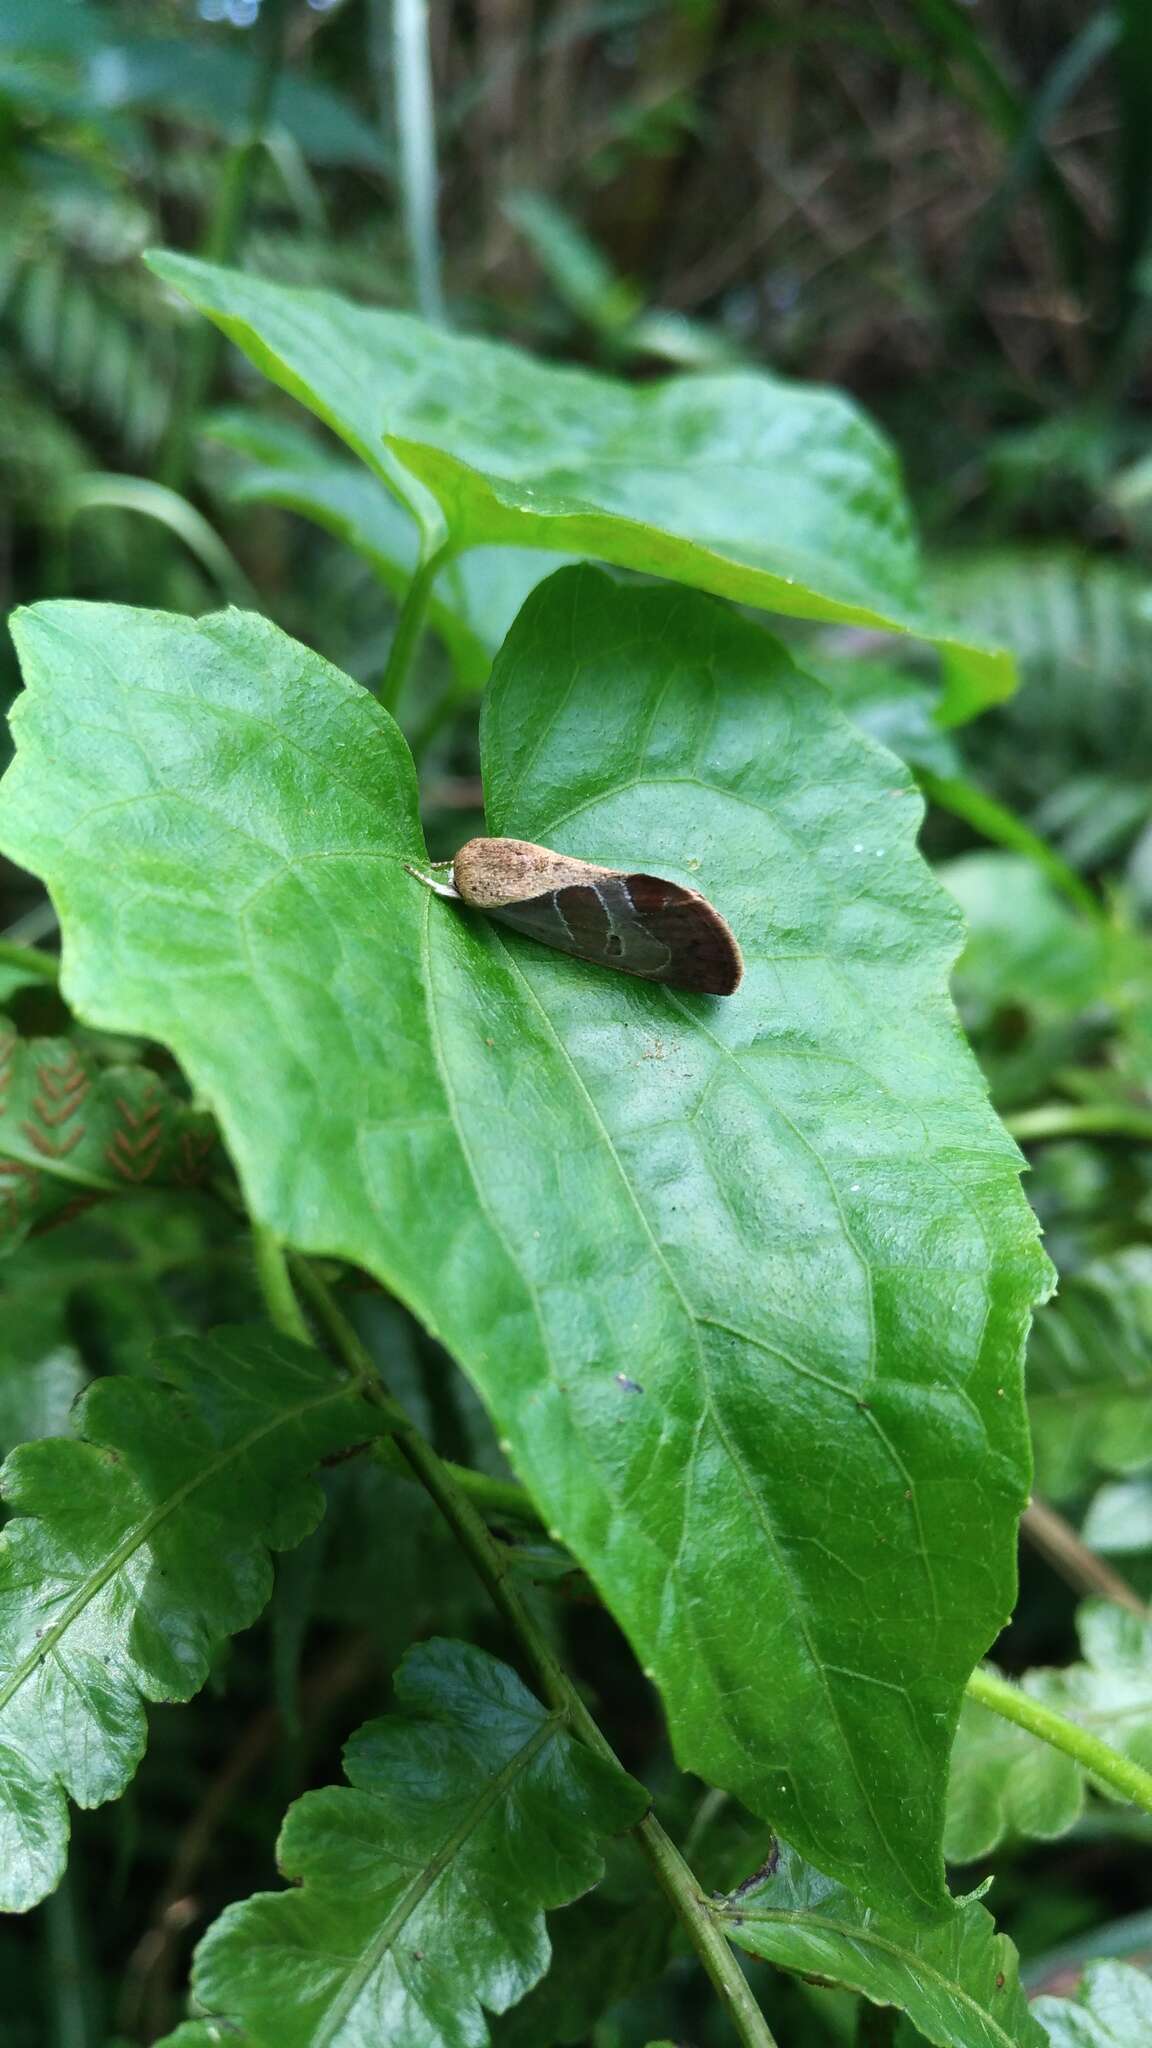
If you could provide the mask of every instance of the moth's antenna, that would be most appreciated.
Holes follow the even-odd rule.
[[[420,870],[410,863],[404,863],[405,871],[419,880],[434,893],[444,898],[455,901],[462,900],[452,882],[445,883],[438,881],[432,876]],[[452,861],[432,864],[451,869]]]

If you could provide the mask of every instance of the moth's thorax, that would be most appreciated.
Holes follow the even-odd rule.
[[[473,908],[488,911],[553,892],[573,884],[596,882],[617,872],[518,839],[477,837],[466,843],[453,858],[453,880],[460,897]]]

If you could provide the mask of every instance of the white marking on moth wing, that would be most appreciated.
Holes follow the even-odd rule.
[[[553,892],[550,898],[550,906],[574,947],[578,944],[576,937],[570,926],[560,903],[558,892]]]
[[[612,905],[597,882],[592,885],[607,919],[610,933],[617,939],[621,949],[620,957],[627,959],[630,953],[635,957],[636,951],[635,933],[637,929],[645,945],[650,949],[658,949],[662,957],[661,965],[665,967],[672,961],[672,949],[665,941],[658,939],[637,909],[626,879],[622,876],[614,879],[612,887],[623,895],[628,905],[631,916],[621,928]]]
[[[591,887],[605,915],[608,931],[604,948],[605,958],[620,960],[628,958],[628,936],[619,930],[611,903],[599,883],[594,882]],[[626,896],[630,906],[634,910],[631,897],[622,879],[617,885]],[[615,939],[615,949],[607,942]]]

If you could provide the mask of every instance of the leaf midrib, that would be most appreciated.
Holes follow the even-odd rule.
[[[656,1257],[679,1304],[695,1346],[702,1401],[722,1449],[760,1527],[781,1578],[790,1587],[791,1603],[816,1678],[825,1696],[831,1721],[837,1730],[848,1769],[892,1865],[902,1883],[906,1881],[841,1722],[826,1662],[818,1653],[810,1633],[810,1621],[771,1523],[718,1415],[707,1376],[698,1320],[660,1247],[605,1124],[553,1022],[537,996],[501,932],[493,934],[513,972],[541,1016],[551,1040],[566,1063]],[[544,1355],[550,1358],[551,1351],[536,1297],[513,1255],[506,1236],[492,1216],[463,1131],[443,1052],[437,1017],[431,963],[431,898],[424,909],[424,988],[430,1040],[460,1152],[482,1212],[502,1246],[533,1308]]]
[[[810,1929],[831,1936],[839,1946],[870,1948],[896,1961],[900,1967],[921,1980],[929,1980],[992,2029],[1004,2048],[1019,2048],[1018,2038],[1006,2033],[985,2005],[980,2003],[961,1983],[947,1976],[939,1966],[927,1962],[913,1949],[902,1948],[897,1942],[877,1934],[866,1926],[848,1928],[836,1920],[802,1909],[741,1909],[739,1919],[757,1924],[778,1925],[801,1934]],[[862,1984],[845,1982],[847,1986],[876,2003],[891,2004],[892,1999],[876,1998]],[[736,1915],[723,1911],[717,1917],[735,1921]],[[788,1964],[788,1968],[803,1968],[803,1964]]]
[[[89,1574],[63,1608],[60,1618],[39,1637],[32,1652],[15,1667],[0,1688],[1,1712],[57,1646],[78,1617],[152,1534],[209,1480],[218,1476],[256,1445],[302,1417],[349,1398],[349,1389],[339,1386],[287,1410],[281,1410],[267,1423],[253,1430],[210,1461],[130,1529],[110,1553],[97,1572]],[[115,1454],[114,1446],[95,1444],[91,1447],[108,1454]],[[264,1540],[257,1532],[253,1541]]]
[[[468,1840],[473,1835],[516,1778],[523,1774],[543,1749],[564,1728],[563,1716],[556,1714],[546,1716],[528,1740],[512,1755],[497,1774],[489,1779],[456,1826],[390,1911],[353,1969],[313,2039],[313,2048],[329,2048],[369,1979],[392,1948],[397,1937]]]

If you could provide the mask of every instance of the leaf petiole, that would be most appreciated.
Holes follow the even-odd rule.
[[[1152,1774],[1076,1723],[984,1668],[978,1668],[970,1677],[966,1690],[969,1697],[1067,1754],[1124,1799],[1152,1813]]]
[[[413,576],[401,606],[387,663],[378,694],[380,702],[394,717],[421,638],[436,577],[450,557],[451,549],[449,542],[443,542],[423,560]]]

